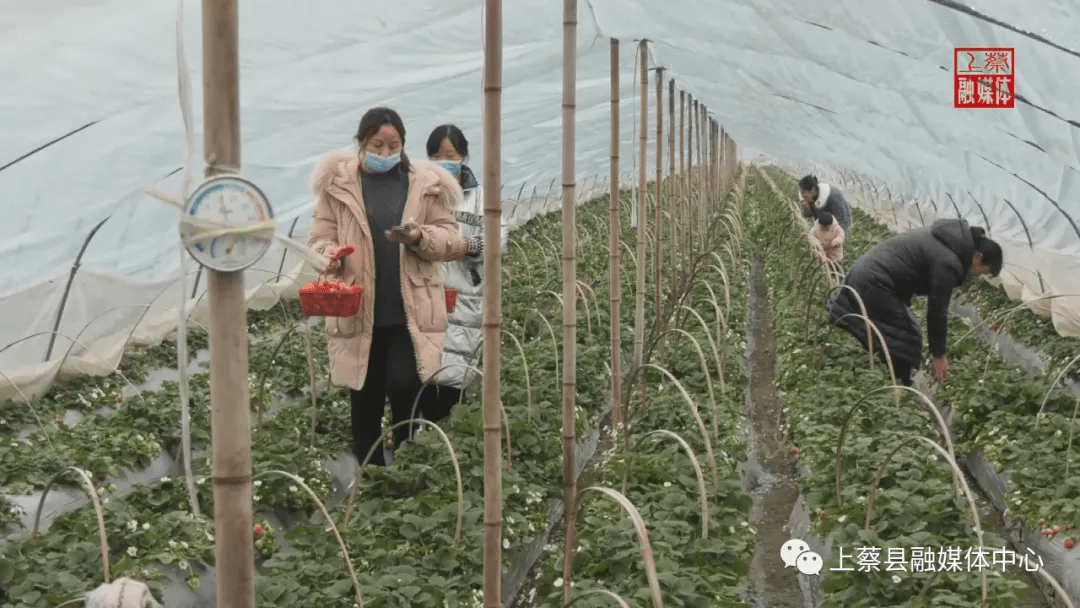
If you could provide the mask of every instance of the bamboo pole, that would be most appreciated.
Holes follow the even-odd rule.
[[[699,130],[699,141],[703,190],[705,196],[703,200],[708,201],[711,194],[709,187],[708,174],[709,166],[707,116],[707,108],[703,103],[700,109],[699,122],[698,126]],[[703,222],[705,218],[703,207]]]
[[[722,126],[720,127],[719,142],[719,157],[718,161],[719,165],[719,181],[720,179],[722,193],[727,193],[729,189],[727,185],[727,181],[725,169],[726,155],[726,151],[725,147],[726,143],[726,135]]]
[[[715,119],[710,119],[710,177],[713,187],[714,197],[719,197],[720,191],[718,177],[718,137]]]
[[[710,118],[708,122],[708,136],[709,156],[709,173],[710,187],[715,199],[717,188],[715,177],[716,175],[716,140],[713,120]]]
[[[675,102],[675,81],[673,77],[669,82],[669,91],[668,95],[669,109],[668,133],[669,169],[668,188],[670,232],[670,247],[671,257],[669,273],[670,277],[670,297],[674,298],[677,283],[676,276],[678,272],[677,259],[677,227],[678,223],[677,202],[675,187],[676,182],[675,163]]]
[[[728,158],[727,140],[728,138],[725,128],[721,127],[720,138],[720,142],[721,156],[720,160],[721,170],[721,177],[724,189],[728,191],[726,167]]]
[[[716,180],[722,197],[724,194],[720,180],[720,160],[722,155],[722,151],[720,135],[720,127],[718,122],[714,122],[715,143],[716,155],[715,164]]]
[[[663,67],[657,67],[656,98],[656,166],[655,200],[654,241],[654,323],[653,336],[659,331],[661,320],[661,300],[662,284],[661,280],[662,268],[662,215],[663,205],[662,200],[663,178],[663,107],[662,103],[663,91]]]
[[[716,123],[717,153],[717,179],[720,189],[721,196],[726,195],[727,191],[723,183],[722,165],[724,156],[722,127],[719,122]]]
[[[709,118],[707,105],[702,109],[702,144],[704,149],[702,158],[706,162],[703,168],[704,179],[707,185],[706,190],[707,194],[705,210],[707,218],[707,207],[714,199],[714,194],[712,180],[712,174],[711,125],[711,119]]]
[[[709,203],[715,202],[716,186],[714,179],[715,173],[715,143],[713,129],[713,122],[711,118],[707,116],[705,124],[706,138],[706,155],[708,162],[706,175],[709,186]]]
[[[482,396],[484,439],[484,531],[483,608],[502,608],[502,494],[501,399],[501,304],[502,284],[501,259],[499,247],[487,247],[484,252],[483,322],[484,328],[483,353],[483,392]],[[501,177],[502,74],[503,70],[503,0],[486,0],[484,22],[485,39],[484,43],[485,57],[483,77],[484,159],[484,183],[489,185],[484,191],[484,242],[500,243],[502,216],[500,191]]]
[[[680,89],[680,111],[679,144],[679,158],[680,176],[685,177],[686,171],[685,160],[684,156],[685,148],[686,112],[686,92]]]
[[[687,130],[687,168],[689,172],[693,173],[694,161],[694,135],[693,124],[695,120],[697,103],[692,95],[688,94],[687,105],[688,103]]]
[[[688,94],[687,103],[687,121],[686,125],[687,141],[687,198],[686,219],[689,232],[686,254],[688,260],[691,256],[693,249],[698,226],[692,221],[694,205],[693,201],[696,185],[694,162],[694,130],[693,126],[696,119],[696,102],[693,95]]]
[[[702,124],[703,104],[696,100],[695,105],[696,110],[695,115],[696,118],[693,127],[695,130],[695,150],[698,161],[698,166],[696,174],[698,186],[699,214],[699,221],[702,229],[699,233],[699,247],[704,238],[704,223],[705,219],[704,208],[704,203],[706,196],[706,184],[704,178],[704,170],[706,165],[703,153],[702,128]]]
[[[701,244],[704,245],[705,233],[704,228],[707,216],[706,212],[707,196],[708,198],[707,166],[705,138],[706,137],[705,120],[706,107],[703,103],[698,105],[698,118],[696,126],[698,131],[697,140],[699,162],[700,166],[699,170],[700,198],[700,219],[703,229],[701,233]]]
[[[641,98],[640,126],[638,158],[639,174],[637,215],[637,261],[634,354],[634,369],[643,363],[643,348],[645,313],[644,308],[645,286],[645,223],[646,219],[645,206],[647,195],[646,172],[645,168],[647,151],[648,93],[648,59],[647,40],[642,40],[639,45]],[[643,410],[645,406],[644,393],[646,375],[642,374]]]
[[[686,144],[686,114],[687,96],[685,91],[680,90],[680,110],[679,139],[680,187],[681,193],[679,198],[678,211],[684,230],[681,244],[683,248],[680,252],[685,257],[685,248],[688,240],[687,235],[688,231],[692,229],[687,220],[688,216],[684,212],[684,202],[689,196],[690,191],[687,170],[685,162]]]
[[[216,605],[240,608],[254,608],[254,546],[252,542],[252,495],[251,418],[249,398],[246,308],[243,272],[224,272],[208,270],[209,315],[209,345],[212,364],[210,372],[212,420],[211,425],[213,490],[216,540],[215,555],[218,572],[216,587]],[[237,0],[203,0],[204,152],[207,176],[227,171],[238,171],[241,161],[239,110],[239,25]]]
[[[564,504],[568,514],[576,503],[575,447],[576,333],[577,306],[576,257],[576,240],[575,235],[576,215],[575,144],[577,0],[564,0],[563,35],[563,101],[562,105],[563,133],[562,172],[563,176],[562,225],[563,273],[563,369],[562,374]],[[572,573],[576,518],[571,515],[566,518],[564,552],[564,603],[569,603],[572,596]]]
[[[706,201],[708,196],[708,182],[707,178],[708,162],[707,130],[705,126],[706,120],[706,108],[703,103],[699,106],[698,123],[697,121],[698,139],[699,167],[702,190]]]
[[[619,41],[612,37],[610,46],[611,66],[611,107],[610,178],[611,184],[609,230],[610,270],[609,275],[611,335],[610,341],[611,351],[611,389],[613,408],[613,422],[617,425],[622,425],[622,432],[624,439],[628,446],[628,437],[625,427],[625,414],[622,403],[621,371],[622,366],[620,294],[621,269],[620,226],[620,175],[619,171],[620,147],[619,115],[620,93],[619,64]]]

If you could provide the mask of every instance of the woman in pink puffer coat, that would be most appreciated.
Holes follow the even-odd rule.
[[[482,241],[460,236],[451,210],[463,196],[460,185],[445,169],[427,160],[410,159],[404,154],[405,128],[399,115],[389,108],[373,108],[362,117],[356,137],[360,152],[340,151],[326,155],[314,169],[313,186],[317,199],[310,230],[309,246],[326,257],[325,270],[338,276],[344,283],[364,288],[360,312],[349,318],[326,318],[332,384],[350,388],[354,456],[361,462],[380,436],[387,397],[394,423],[409,419],[414,401],[421,388],[440,369],[447,319],[441,263],[482,254]],[[344,244],[353,244],[356,252],[337,263],[329,261],[335,251]],[[394,432],[395,445],[408,439],[412,425],[403,425]],[[386,465],[382,450],[375,450],[370,464]],[[395,226],[405,226],[401,231],[390,231]]]

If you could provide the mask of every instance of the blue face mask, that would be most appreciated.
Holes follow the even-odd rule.
[[[445,169],[452,175],[455,177],[458,177],[461,171],[462,164],[461,161],[443,160],[437,161],[437,163]]]
[[[400,152],[391,156],[386,157],[365,151],[364,154],[364,165],[373,173],[386,173],[398,165],[401,159]]]

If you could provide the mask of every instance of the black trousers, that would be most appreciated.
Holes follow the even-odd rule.
[[[390,403],[393,424],[411,419],[413,405],[422,386],[411,338],[405,325],[374,327],[365,383],[361,391],[351,390],[351,417],[354,455],[361,463],[371,448],[379,439],[382,432],[382,422],[387,399]],[[399,445],[411,437],[410,428],[414,432],[419,425],[404,424],[393,431],[394,445]],[[369,463],[376,466],[386,466],[383,449],[376,449]],[[417,415],[423,414],[429,420],[427,413],[438,413],[429,410],[425,414],[423,398]],[[424,394],[433,391],[434,387],[428,387]]]
[[[462,390],[455,387],[439,385],[430,385],[425,388],[420,400],[419,406],[424,419],[433,422],[437,422],[449,416],[454,405],[458,403],[461,398]]]
[[[913,365],[909,362],[904,360],[893,359],[892,364],[897,382],[905,386],[911,387],[913,384],[911,377]],[[888,366],[888,361],[879,343],[880,342],[875,335],[874,347],[875,352],[880,360]],[[863,349],[868,349],[867,344],[862,335],[858,335],[850,332],[854,336],[856,341]]]

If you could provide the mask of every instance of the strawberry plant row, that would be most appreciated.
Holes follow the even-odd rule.
[[[951,429],[957,439],[956,450],[964,458],[976,484],[1002,514],[1016,549],[1037,560],[1064,588],[1074,602],[1080,602],[1080,573],[1073,552],[1080,512],[1080,476],[1077,472],[1080,450],[1073,442],[1079,403],[1075,383],[1067,389],[1056,378],[1080,352],[1078,339],[1057,334],[1051,322],[1008,300],[1003,289],[985,281],[972,281],[958,290],[958,298],[973,306],[974,312],[950,315],[948,342],[950,380],[938,389],[937,398],[947,411],[953,411]],[[925,301],[918,301],[912,310],[925,326]],[[886,229],[857,210],[857,216],[883,234]],[[1035,350],[1042,362],[1033,366],[1022,350]],[[1019,339],[1022,348],[1001,348]]]
[[[4,437],[6,444],[0,455],[0,493],[21,494],[43,489],[48,479],[72,463],[77,463],[101,480],[117,477],[122,469],[139,469],[162,453],[175,453],[180,443],[180,407],[178,384],[166,381],[162,389],[133,394],[124,378],[111,377],[95,381],[90,388],[73,393],[69,390],[36,401],[51,405],[36,410],[75,412],[82,418],[69,424],[61,414]],[[251,394],[257,398],[269,391],[279,395],[300,394],[309,384],[303,332],[295,331],[282,338],[290,348],[279,347],[280,340],[260,341],[253,339],[250,348]],[[200,449],[209,445],[209,373],[203,372],[190,375],[190,397],[193,447]],[[325,335],[312,330],[312,339],[318,369],[326,370]],[[29,410],[24,404],[12,404],[12,409]],[[266,431],[273,434],[275,426]]]
[[[591,473],[587,484],[622,489],[640,513],[646,527],[664,603],[681,606],[720,607],[748,606],[746,585],[755,532],[748,522],[752,501],[740,485],[736,455],[746,450],[738,422],[747,383],[736,358],[745,346],[747,289],[745,262],[716,247],[726,268],[726,279],[713,269],[691,292],[697,316],[688,312],[673,319],[671,327],[687,333],[671,334],[651,362],[668,370],[673,377],[649,369],[645,406],[638,386],[630,399],[631,422],[629,454],[618,429],[610,433],[611,444],[604,455],[603,465]],[[572,568],[575,605],[608,606],[611,598],[587,594],[607,589],[638,605],[648,605],[650,596],[642,550],[632,525],[615,502],[585,493],[577,520]],[[560,605],[564,591],[564,540],[561,536],[550,544],[536,586],[535,605]],[[729,210],[742,223],[742,197],[733,196],[709,209],[717,220]],[[707,520],[703,520],[701,490],[693,463],[672,433],[685,441],[699,462],[705,490]],[[724,380],[721,384],[711,353],[712,335],[718,336]],[[738,233],[722,231],[718,240],[736,252],[742,249]],[[692,399],[702,419],[710,445],[707,449],[699,426],[686,401]],[[723,312],[727,331],[703,325],[703,318],[712,326],[717,309]],[[711,448],[718,478],[714,487],[708,455]],[[710,381],[715,397],[710,401]],[[670,249],[661,258],[670,259]]]
[[[478,395],[471,395],[443,425],[452,440],[465,484],[463,530],[460,547],[453,547],[452,529],[457,500],[452,484],[453,467],[435,432],[426,432],[399,450],[393,467],[366,472],[349,526],[341,529],[367,603],[468,606],[479,587],[482,478],[482,431]],[[508,557],[546,522],[546,500],[558,496],[561,485],[558,352],[539,317],[559,315],[556,301],[538,303],[537,292],[557,288],[560,279],[557,252],[546,245],[557,235],[558,216],[539,219],[515,232],[515,244],[505,258],[504,331],[521,335],[529,372],[510,339],[503,344],[503,400],[510,423],[513,469],[505,473],[504,531]],[[212,491],[202,476],[197,485],[203,518],[192,518],[184,509],[188,499],[183,484],[171,478],[143,486],[122,497],[105,498],[104,514],[109,540],[111,577],[127,575],[146,580],[160,593],[166,572],[198,588],[212,562]],[[95,554],[96,520],[91,506],[58,516],[42,536],[21,535],[9,540],[0,563],[0,592],[7,606],[47,606],[69,599],[101,582],[100,555]],[[287,531],[273,529],[264,519],[253,535],[263,574],[258,582],[259,603],[325,607],[354,596],[340,553],[323,520],[303,518]],[[257,475],[275,468],[301,476],[324,499],[329,492],[323,462],[337,455],[349,436],[347,394],[330,390],[318,396],[318,427],[314,446],[307,441],[310,413],[306,398],[282,407],[254,433],[253,453]],[[153,427],[159,446],[178,419],[177,390],[168,384],[155,393],[127,399],[110,418]],[[273,356],[280,373],[270,374],[272,395],[297,391],[307,384],[306,348],[298,331],[277,351],[252,347],[252,372]],[[265,476],[256,485],[256,509],[265,513],[312,506],[294,483]],[[602,333],[579,330],[579,378],[606,378],[607,347]],[[607,405],[604,382],[579,383],[579,429],[594,426]],[[607,256],[597,239],[583,239],[578,273],[585,280],[606,274]],[[193,376],[193,433],[198,445],[206,446],[206,415],[197,404],[205,398],[205,377]],[[606,230],[603,211],[606,199],[583,206],[582,231]],[[633,290],[624,276],[623,295],[624,327],[629,327]],[[113,377],[99,398],[106,400],[123,386]],[[593,313],[606,314],[606,300],[592,297]],[[316,362],[316,377],[325,377],[325,359]],[[316,330],[314,352],[324,351]],[[582,304],[580,318],[590,325],[591,321]],[[78,546],[80,559],[66,557]],[[165,525],[186,526],[183,534]],[[96,395],[86,407],[95,410]],[[71,464],[87,466],[76,456]],[[144,409],[126,410],[134,402]]]
[[[903,606],[920,597],[929,605],[977,605],[983,595],[978,567],[968,568],[969,548],[977,561],[979,547],[1005,547],[1005,542],[983,526],[980,543],[966,497],[955,493],[951,471],[921,437],[944,445],[944,439],[935,421],[906,390],[895,405],[888,372],[876,361],[871,369],[866,351],[845,332],[828,325],[823,305],[828,293],[819,264],[814,264],[803,235],[805,224],[796,218],[788,202],[777,200],[764,180],[753,185],[749,195],[759,213],[752,232],[764,255],[775,310],[777,350],[781,353],[778,383],[789,421],[789,432],[808,475],[802,479],[803,497],[813,516],[809,533],[827,540],[828,553],[820,580],[825,606]],[[1027,588],[1015,566],[985,568],[990,606],[1017,606]],[[845,247],[845,260],[854,260],[886,233],[856,210],[855,225]],[[960,550],[959,572],[936,572],[942,553],[952,562],[949,550]],[[794,191],[794,180],[776,171],[771,175],[782,191]],[[778,233],[794,234],[787,248],[763,246],[777,241]],[[870,511],[868,497],[884,461],[890,462],[882,473]],[[836,457],[842,428],[844,433],[842,456]],[[928,570],[924,557],[933,551]]]
[[[1005,333],[1035,351],[1039,358],[1044,375],[1053,378],[1063,371],[1080,351],[1080,337],[1062,335],[1057,332],[1051,319],[1037,315],[1026,307],[1015,311],[1019,303],[1011,300],[1002,287],[987,282],[979,281],[970,283],[957,291],[962,300],[975,308],[985,325],[993,331]],[[1075,362],[1066,373],[1067,377],[1080,378],[1080,367]]]

